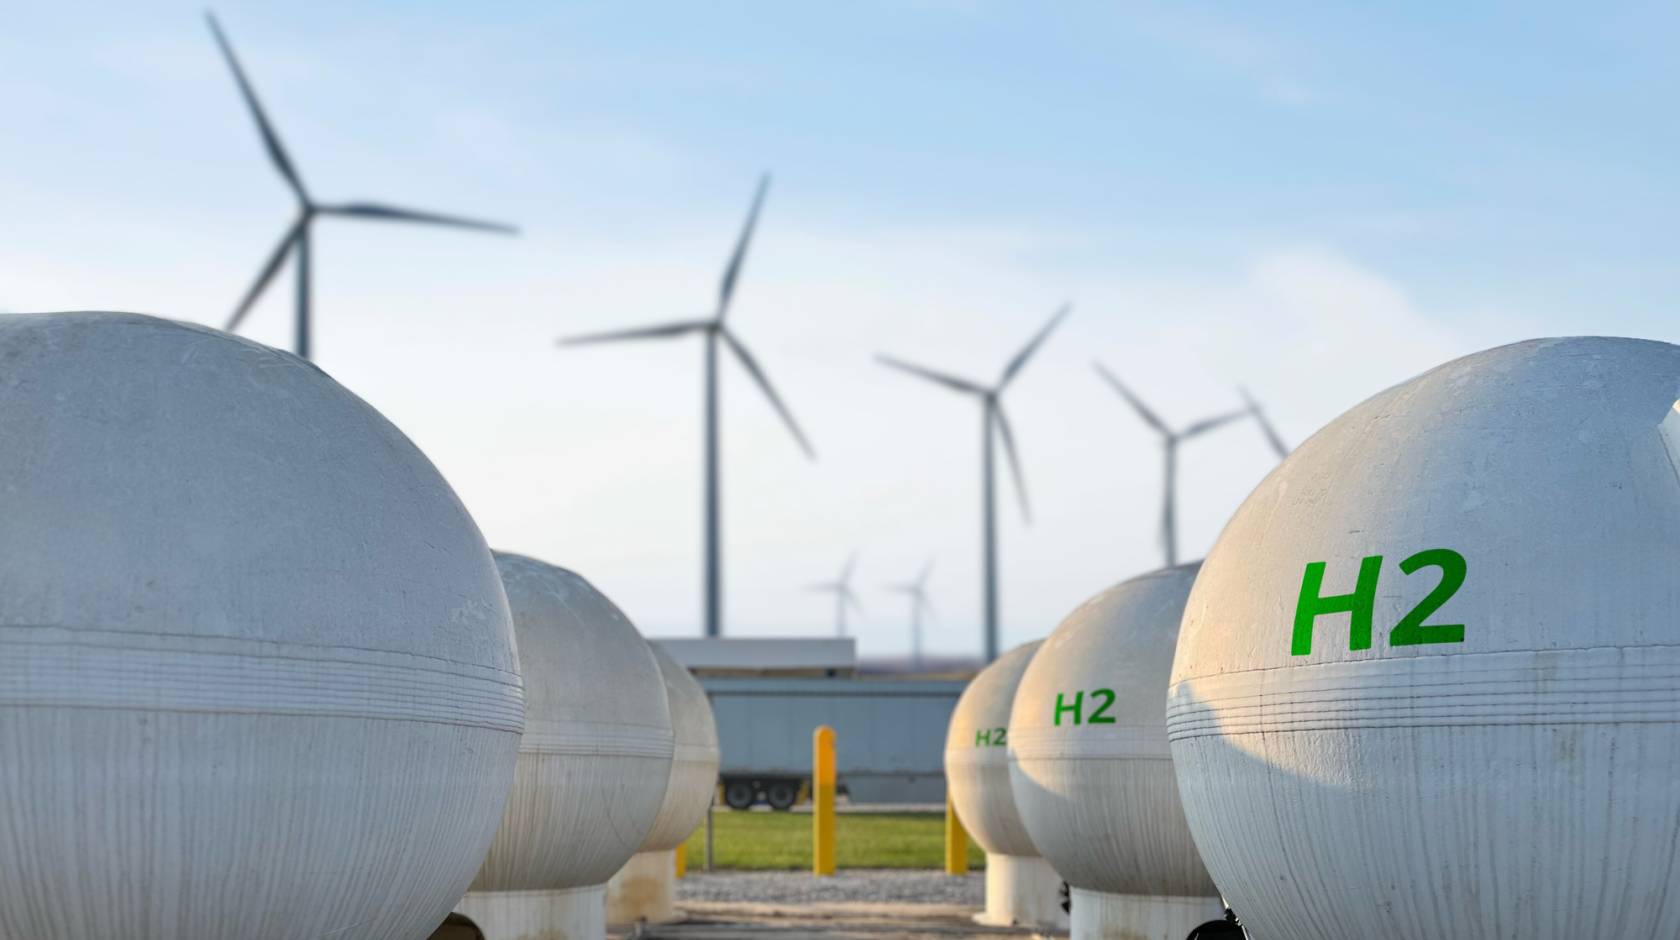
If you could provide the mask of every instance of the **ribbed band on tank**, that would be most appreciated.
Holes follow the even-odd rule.
[[[678,743],[674,746],[673,757],[673,762],[700,763],[707,763],[719,761],[720,753],[718,747]]]
[[[1007,764],[1007,753],[1004,747],[991,747],[977,748],[969,747],[967,748],[955,748],[946,750],[944,756],[946,763],[964,765]]]
[[[1078,728],[1013,728],[1010,735],[1010,753],[1018,760],[1055,760],[1172,759],[1165,726],[1132,726],[1115,724],[1111,726],[1086,726]]]
[[[519,748],[520,754],[615,756],[647,757],[671,759],[674,749],[674,732],[669,728],[608,722],[556,721],[528,720]]]
[[[208,636],[11,625],[0,627],[0,707],[48,707],[264,715],[284,715],[420,721],[520,732],[523,726],[523,694],[519,676],[490,668],[397,652]]]
[[[1172,690],[1166,715],[1171,741],[1205,736],[1297,731],[1462,726],[1561,725],[1680,722],[1680,646],[1645,646],[1619,648],[1428,655],[1254,670],[1180,681]]]

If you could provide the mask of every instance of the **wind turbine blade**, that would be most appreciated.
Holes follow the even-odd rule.
[[[1162,420],[1143,404],[1118,378],[1099,362],[1093,362],[1094,367],[1101,377],[1120,395],[1125,399],[1144,421],[1161,434],[1170,437],[1172,433]]]
[[[290,226],[261,269],[258,276],[243,296],[224,327],[224,332],[235,332],[258,298],[272,280],[283,263],[286,255],[292,248],[306,222],[301,218]]]
[[[852,610],[861,616],[867,615],[856,594],[849,589],[842,590],[842,596],[845,604]]]
[[[709,326],[709,321],[678,321],[653,326],[579,335],[561,338],[558,343],[563,346],[582,345],[644,339],[669,338],[703,330]]]
[[[840,583],[845,584],[849,584],[852,575],[855,569],[858,558],[858,554],[855,550],[849,557],[840,579]]]
[[[288,183],[300,200],[306,204],[309,200],[301,179],[259,101],[256,94],[220,25],[214,14],[206,11],[206,19],[216,41],[235,78],[241,93],[256,123],[272,163]]]
[[[993,406],[993,418],[1000,433],[1001,439],[1015,485],[1024,519],[1030,524],[1032,518],[1023,474],[1019,461],[1013,434],[1006,415],[1000,403]]]
[[[518,228],[507,224],[451,215],[409,209],[376,203],[359,202],[322,206],[317,210],[325,214],[381,221],[409,222],[466,229],[512,235],[520,233]]]
[[[999,382],[1000,389],[1011,381],[1019,373],[1026,363],[1059,324],[1071,311],[1071,304],[1064,304],[1028,343],[1010,362],[1006,367]]]
[[[719,331],[723,339],[769,400],[808,457],[814,460],[816,456],[812,447],[790,412],[770,382],[767,376],[754,357],[725,327]]]
[[[934,567],[934,559],[929,559],[924,566],[920,574],[914,583],[919,588],[925,585]]]
[[[1187,439],[1207,432],[1241,418],[1249,417],[1251,412],[1245,408],[1200,421],[1189,426],[1180,435],[1181,439]]]
[[[722,320],[728,312],[745,257],[750,244],[770,181],[770,175],[766,172],[761,177],[743,229],[728,263],[720,286],[718,319]]]
[[[1238,390],[1240,395],[1249,406],[1249,410],[1259,425],[1268,441],[1280,459],[1288,456],[1289,450],[1259,404],[1251,395],[1246,388],[1239,386]]]
[[[945,386],[956,391],[979,395],[987,395],[987,390],[978,385],[963,379],[916,365],[889,356],[877,354],[876,358],[881,364],[928,380]]]

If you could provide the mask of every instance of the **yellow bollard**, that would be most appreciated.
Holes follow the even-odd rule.
[[[687,860],[687,843],[685,839],[683,843],[679,844],[675,850],[675,857],[674,861],[675,869],[675,878],[682,879],[686,876]]]
[[[813,735],[813,855],[812,870],[814,876],[833,876],[836,870],[835,839],[835,798],[836,784],[835,731],[826,725],[817,727]]]
[[[967,855],[968,837],[948,792],[946,805],[945,826],[945,872],[949,875],[966,875],[968,871],[968,859]]]

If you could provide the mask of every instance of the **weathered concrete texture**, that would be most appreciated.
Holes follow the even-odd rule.
[[[1199,856],[1182,811],[1167,738],[1163,708],[1182,614],[1199,566],[1192,563],[1148,573],[1105,590],[1072,612],[1041,646],[1017,687],[1008,732],[1013,794],[1022,822],[1043,856],[1076,891],[1071,935],[1101,940],[1182,940],[1196,925],[1220,916],[1224,905]]]
[[[428,935],[466,888],[502,816],[523,721],[523,699],[508,608],[489,551],[472,519],[432,464],[390,422],[312,365],[286,353],[200,327],[129,314],[0,315],[0,938],[7,940],[349,940],[411,940]]]
[[[1212,878],[1258,938],[1334,940],[1377,936],[1408,940],[1562,940],[1680,937],[1680,786],[1680,580],[1680,482],[1676,476],[1680,346],[1591,337],[1522,342],[1459,359],[1369,399],[1315,434],[1253,491],[1209,553],[1186,606],[1171,686],[1167,726],[1187,820]]]
[[[1006,744],[1006,731],[1017,687],[1041,643],[1036,641],[1013,649],[978,674],[961,696],[951,718],[945,752],[945,768],[951,800],[968,833],[988,854],[986,908],[981,919],[990,924],[1038,923],[1061,926],[1065,919],[1056,903],[1060,882],[1043,864],[1035,864],[1040,855],[1022,821],[1013,795]]]
[[[686,905],[691,917],[687,922],[612,934],[615,940],[807,940],[961,940],[965,938],[1030,938],[1047,936],[1026,928],[985,927],[972,923],[973,906],[914,903],[883,903],[841,902],[790,906],[741,902],[694,902]]]
[[[656,644],[648,644],[660,668],[673,729],[675,746],[664,798],[652,827],[638,851],[608,882],[607,918],[609,923],[667,923],[681,918],[674,905],[675,851],[703,822],[718,780],[719,748],[715,718],[706,693],[691,673]]]

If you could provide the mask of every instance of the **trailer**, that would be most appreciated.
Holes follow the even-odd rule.
[[[730,677],[702,676],[698,678],[710,698],[717,721],[721,755],[720,782],[727,805],[742,810],[762,802],[780,811],[793,807],[808,788],[811,772],[813,731],[824,724],[836,731],[838,787],[854,803],[943,804],[945,797],[943,754],[948,722],[967,681],[950,679]]]

